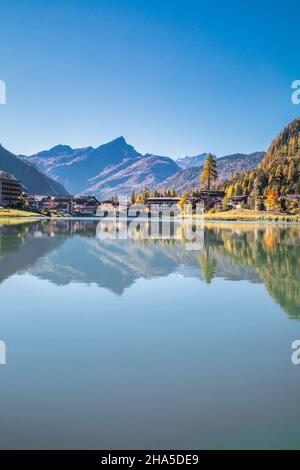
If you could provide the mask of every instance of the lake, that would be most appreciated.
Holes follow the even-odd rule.
[[[300,448],[300,366],[292,363],[292,342],[300,338],[300,226],[250,223],[201,223],[199,241],[188,240],[186,234],[196,230],[189,222],[173,222],[169,235],[161,222],[158,234],[149,237],[152,223],[144,221],[129,230],[127,221],[62,220],[17,220],[0,224],[0,390],[0,449],[199,449]]]

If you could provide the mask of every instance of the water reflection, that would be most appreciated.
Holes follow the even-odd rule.
[[[298,276],[300,269],[300,232],[298,226],[284,226],[272,224],[208,223],[200,226],[203,237],[203,243],[192,250],[187,248],[198,225],[174,221],[170,231],[162,222],[158,232],[154,224],[147,221],[130,228],[130,238],[126,238],[128,224],[125,220],[118,223],[80,220],[44,220],[23,223],[5,224],[0,225],[0,282],[17,273],[27,272],[58,285],[64,285],[74,282],[89,284],[95,283],[120,295],[139,278],[149,279],[176,273],[186,277],[193,277],[209,284],[217,277],[234,281],[245,280],[256,283],[263,283],[274,300],[293,318],[300,318],[300,296]]]

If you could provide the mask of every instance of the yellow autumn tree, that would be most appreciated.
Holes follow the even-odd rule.
[[[280,201],[279,196],[277,191],[273,189],[268,189],[266,193],[265,205],[267,210],[270,211],[280,210]]]

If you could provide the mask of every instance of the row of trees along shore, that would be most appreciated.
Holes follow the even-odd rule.
[[[258,210],[279,211],[286,212],[297,208],[298,204],[285,196],[292,194],[300,194],[300,158],[295,154],[295,150],[293,147],[287,154],[286,158],[280,161],[275,165],[265,168],[262,164],[250,171],[245,171],[241,173],[236,172],[232,173],[229,180],[218,181],[217,161],[210,152],[204,164],[202,172],[200,176],[200,187],[180,194],[174,189],[169,189],[161,191],[149,191],[145,187],[141,193],[131,192],[130,199],[131,204],[144,204],[149,197],[181,197],[180,205],[183,205],[187,198],[193,196],[197,196],[201,190],[207,190],[209,193],[213,189],[221,190],[225,192],[225,196],[223,200],[223,209],[227,208],[230,201],[233,196],[247,196],[247,201],[241,205],[245,208]],[[211,207],[211,202],[209,199],[209,207]],[[299,150],[300,148],[300,137],[299,139]]]
[[[178,194],[177,190],[173,188],[160,191],[156,190],[150,191],[146,188],[140,193],[132,191],[130,195],[130,204],[144,204],[149,197],[163,197],[196,196],[200,193],[200,189],[194,189],[183,194]],[[209,191],[212,189],[212,185],[218,178],[218,173],[216,164],[216,160],[213,158],[212,154],[208,154],[201,174],[200,181],[200,187]],[[111,199],[112,201],[116,198],[112,197]]]

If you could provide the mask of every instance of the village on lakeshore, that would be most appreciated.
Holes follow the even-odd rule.
[[[113,214],[121,208],[120,204],[117,197],[112,197],[107,200],[99,200],[94,196],[83,196],[61,195],[56,196],[28,194],[22,190],[22,184],[13,176],[0,171],[0,207],[35,213],[44,216],[62,215],[66,216],[93,217],[97,215],[98,210],[101,206],[104,216]],[[140,211],[159,210],[166,207],[171,209],[170,215],[176,215],[180,209],[180,205],[183,198],[179,196],[173,191],[166,191],[164,195],[156,192],[149,194],[146,188],[141,195],[137,195],[133,192],[128,199],[127,209],[130,216],[130,210],[135,215],[139,215]],[[201,191],[185,198],[187,203],[193,204],[202,203],[204,208],[213,207],[222,207],[222,202],[225,195],[224,191],[213,190],[208,191]],[[232,197],[230,202],[233,207],[239,207],[241,203],[245,200],[243,197]],[[137,214],[133,211],[137,209]]]
[[[143,187],[143,182],[138,185],[139,190],[135,191],[135,185],[121,187],[120,194],[114,194],[113,189],[107,193],[105,198],[101,198],[101,192],[85,191],[73,196],[57,181],[49,178],[30,164],[30,171],[35,171],[35,179],[30,192],[22,179],[29,166],[23,160],[2,149],[5,162],[14,161],[17,167],[23,166],[24,172],[19,169],[18,178],[10,171],[0,170],[0,217],[29,216],[52,217],[90,217],[125,216],[130,217],[160,215],[197,217],[201,208],[201,216],[207,219],[234,220],[253,220],[262,219],[300,222],[300,119],[295,119],[276,137],[258,165],[243,171],[235,167],[233,172],[225,179],[219,175],[218,160],[210,153],[206,154],[205,160],[199,171],[198,182],[194,180],[189,184],[189,179],[186,175],[187,190],[181,190],[173,186],[162,189],[156,184],[152,184],[151,188]],[[127,145],[124,139],[118,139],[118,145]],[[45,195],[38,193],[44,188],[49,188]]]
[[[174,189],[161,192],[156,191],[148,192],[146,187],[141,194],[137,194],[133,191],[128,198],[123,196],[119,201],[118,196],[112,196],[106,200],[100,200],[92,195],[60,195],[54,196],[30,194],[26,193],[21,182],[10,174],[0,171],[0,210],[8,211],[7,216],[14,215],[14,210],[18,211],[17,215],[22,217],[22,213],[28,216],[32,215],[46,217],[88,217],[122,215],[133,217],[144,215],[162,215],[177,216],[185,212],[185,207],[190,207],[189,215],[193,215],[197,206],[202,208],[204,213],[212,218],[230,219],[230,214],[234,214],[236,210],[240,214],[244,210],[246,214],[251,212],[252,216],[254,211],[261,214],[267,212],[273,216],[282,212],[281,208],[289,206],[292,213],[297,214],[300,206],[300,194],[288,194],[284,197],[277,196],[274,192],[265,196],[260,196],[254,200],[249,196],[242,194],[235,195],[220,189],[211,189],[211,182],[217,179],[215,166],[209,167],[212,161],[208,158],[201,177],[201,183],[207,182],[206,189],[196,189],[179,195]]]

